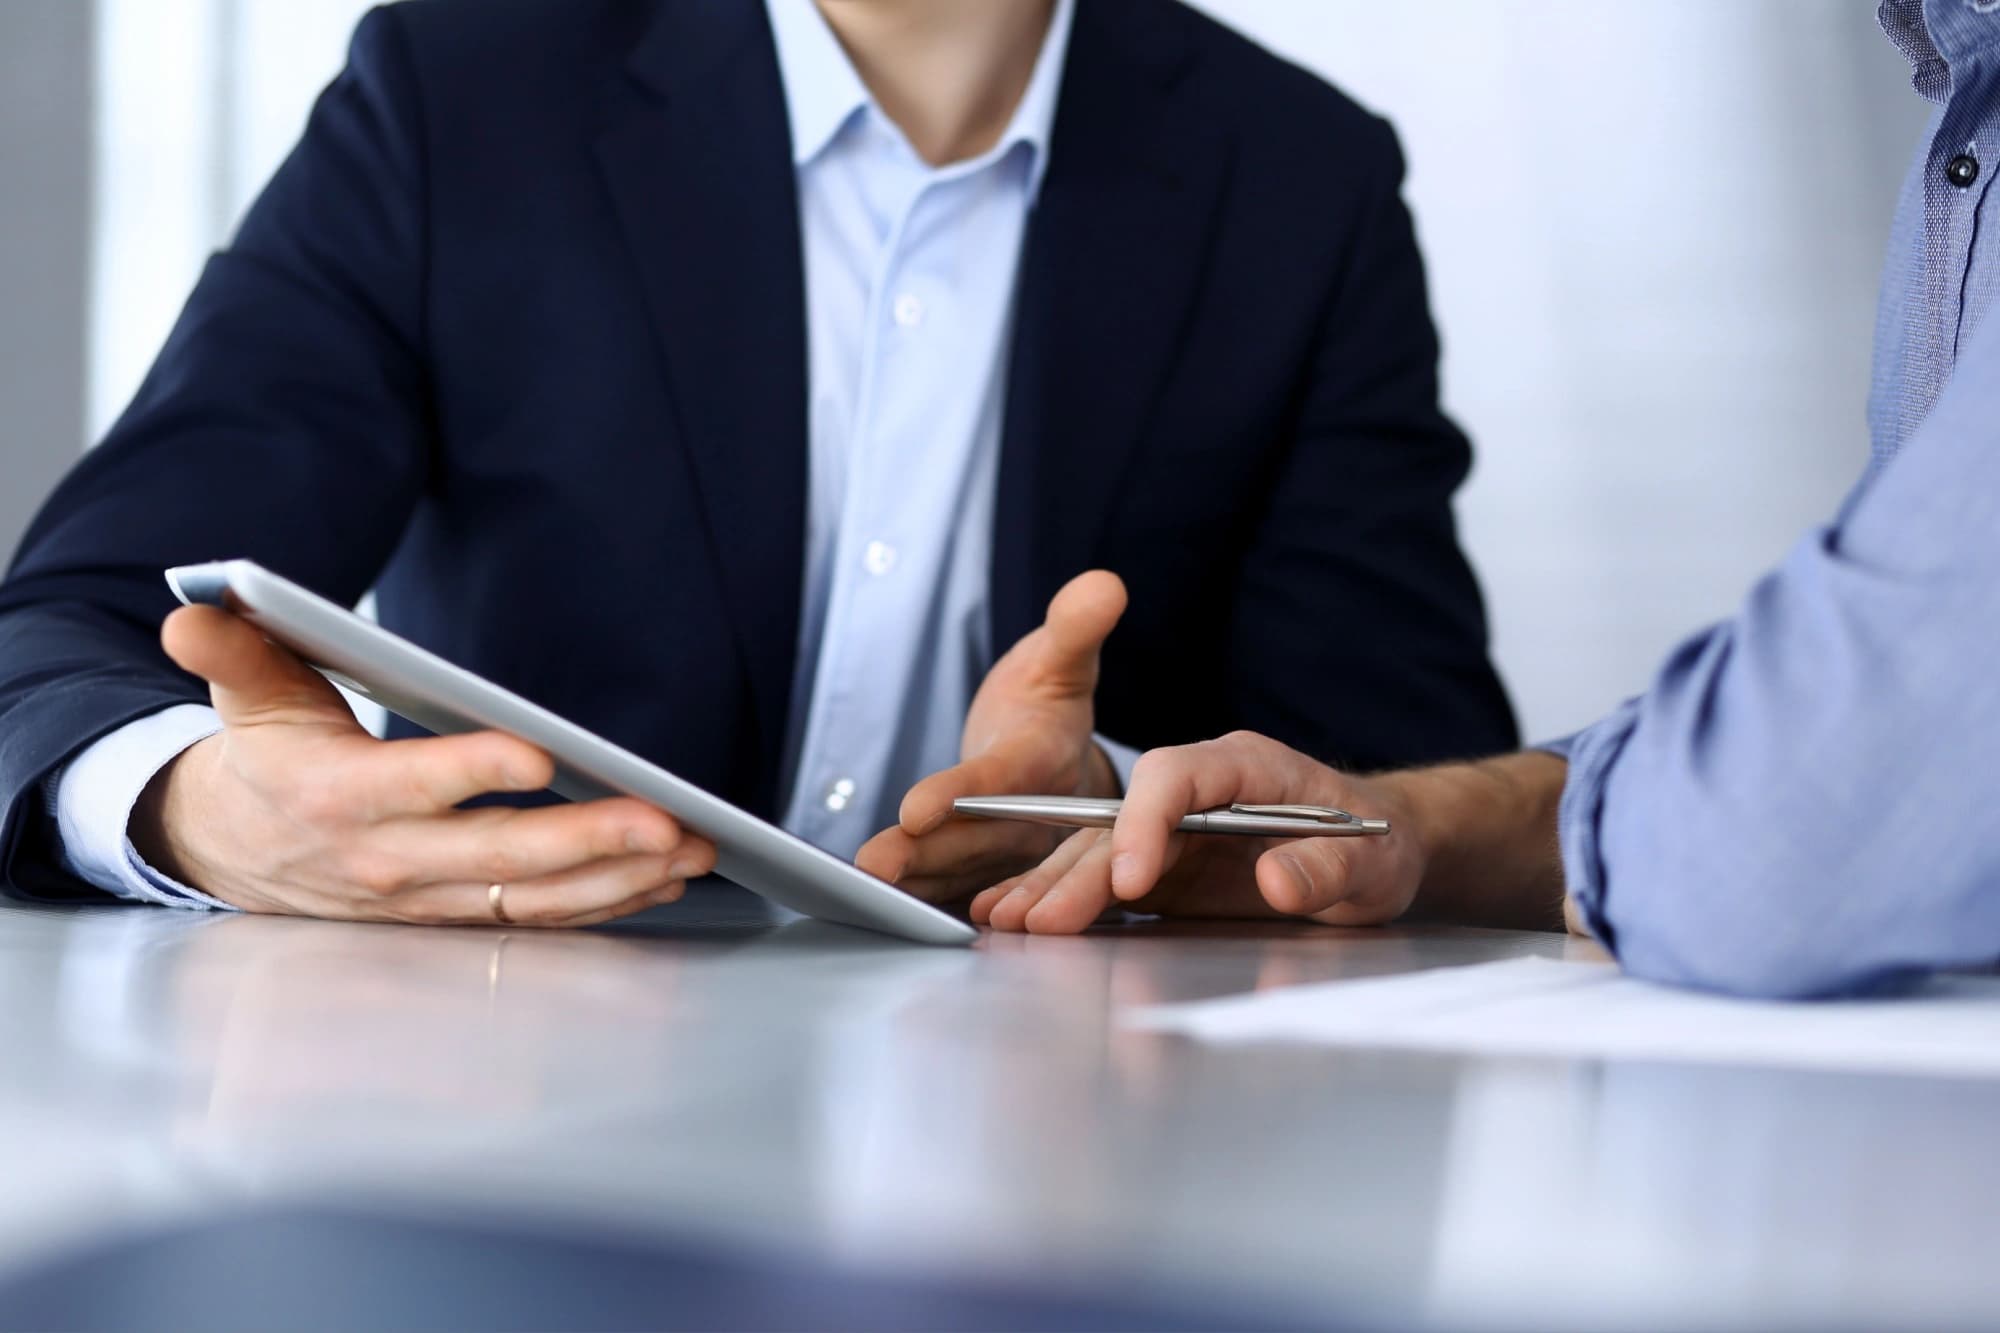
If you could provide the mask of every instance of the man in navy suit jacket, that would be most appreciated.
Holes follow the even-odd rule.
[[[930,7],[913,0],[419,0],[373,13],[294,153],[206,273],[131,410],[49,499],[0,590],[0,861],[12,891],[386,919],[584,924],[672,897],[713,851],[636,802],[539,806],[548,760],[506,736],[374,740],[319,679],[223,612],[170,611],[164,566],[249,556],[346,604],[376,589],[384,624],[747,807],[850,854],[913,779],[955,760],[966,703],[1001,645],[1023,641],[981,700],[1006,733],[1057,695],[1038,743],[983,772],[999,789],[1114,790],[1124,752],[1249,726],[1352,768],[1493,753],[1515,739],[1449,509],[1470,451],[1437,407],[1436,350],[1392,132],[1322,83],[1170,0],[1055,0]],[[995,877],[991,841],[913,886],[936,897]]]

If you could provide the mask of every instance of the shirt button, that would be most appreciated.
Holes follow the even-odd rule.
[[[904,293],[896,298],[893,307],[893,317],[898,326],[905,328],[914,328],[921,324],[925,314],[923,302],[914,294]]]
[[[1950,160],[1946,167],[1946,176],[1953,185],[1961,189],[1968,188],[1977,180],[1980,170],[1980,165],[1977,158],[1968,153],[1961,153]]]
[[[849,778],[839,778],[829,784],[823,802],[830,812],[839,813],[848,808],[854,798],[857,788],[855,782]]]
[[[897,549],[883,541],[870,541],[865,550],[863,560],[865,569],[871,574],[878,577],[888,574],[895,566],[898,556]]]

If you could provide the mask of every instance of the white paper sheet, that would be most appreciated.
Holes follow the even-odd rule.
[[[2000,1079],[2000,976],[1949,976],[1935,979],[1914,994],[1894,998],[1800,1003],[1749,1001],[1672,990],[1625,978],[1614,965],[1527,958],[1374,978],[1283,988],[1215,1000],[1135,1009],[1125,1016],[1129,1026],[1180,1033],[1211,1042],[1278,1042],[1567,1058],[1609,1058],[1763,1065]]]

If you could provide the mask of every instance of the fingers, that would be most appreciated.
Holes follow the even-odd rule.
[[[1089,927],[1114,901],[1110,892],[1108,870],[1111,838],[1102,830],[1081,830],[1071,836],[1039,866],[1021,876],[988,889],[972,900],[972,920],[1000,931],[1028,931],[1045,934],[1074,933]]]
[[[1039,865],[1013,878],[994,885],[975,896],[969,906],[972,922],[1003,930],[1020,930],[1028,909],[1038,902],[1043,893],[1066,873],[1103,834],[1100,830],[1079,830],[1067,838]],[[1004,907],[997,923],[993,914]]]
[[[663,902],[676,900],[684,890],[684,882],[674,875],[667,856],[638,855],[603,861],[563,874],[518,882],[503,882],[502,903],[509,919],[503,923],[494,916],[489,881],[439,885],[381,902],[377,918],[424,924],[501,924],[528,927],[573,927],[595,924]]]
[[[1106,570],[1092,570],[1077,576],[1056,593],[1046,613],[1038,674],[1046,684],[1061,690],[1088,691],[1096,688],[1099,651],[1127,607],[1127,591],[1118,576]]]
[[[1255,870],[1256,885],[1266,905],[1281,913],[1309,917],[1324,924],[1343,926],[1376,925],[1397,919],[1410,909],[1423,879],[1423,861],[1406,831],[1401,838],[1314,838],[1279,844],[1260,857]]]
[[[214,606],[189,606],[174,611],[161,626],[162,646],[179,667],[210,682],[212,702],[228,726],[273,721],[339,722],[359,730],[351,711],[331,684],[287,650],[271,642],[251,623]]]
[[[547,755],[526,741],[501,732],[475,732],[461,735],[372,743],[361,752],[347,778],[354,786],[353,808],[377,818],[447,810],[483,794],[507,792],[523,793],[544,790],[554,779],[554,765]]]
[[[989,673],[970,709],[963,741],[964,761],[920,780],[906,794],[897,813],[899,838],[878,834],[857,857],[857,864],[870,872],[907,886],[918,849],[910,840],[930,838],[946,827],[955,801],[966,796],[1045,790],[1070,790],[1091,778],[1090,697],[1097,681],[1099,648],[1127,606],[1126,588],[1116,575],[1099,569],[1073,578],[1051,601],[1044,624],[1015,645]],[[977,860],[952,867],[955,882],[964,882],[969,873],[992,863],[985,850],[994,834],[974,834],[958,839]],[[930,865],[944,865],[942,855],[933,855]]]
[[[672,817],[636,799],[612,799],[527,810],[493,809],[450,813],[444,817],[393,819],[368,836],[366,854],[351,873],[364,882],[375,876],[402,882],[374,883],[378,890],[479,881],[513,883],[543,879],[634,856],[667,857],[671,879],[681,880],[707,873],[713,867],[714,849],[700,839],[686,838]]]
[[[1053,850],[1062,831],[1024,822],[964,818],[945,825],[922,839],[911,839],[900,882],[913,878],[946,875],[964,876],[990,868],[1012,867],[1004,873],[1012,874],[1037,863]]]
[[[899,828],[913,837],[923,837],[938,829],[952,814],[953,801],[966,796],[1010,794],[1019,790],[1023,765],[1014,747],[1002,744],[918,781],[905,796],[899,808]]]
[[[1344,902],[1353,878],[1347,843],[1362,841],[1342,839],[1304,839],[1277,846],[1259,858],[1255,872],[1259,893],[1274,910],[1291,915],[1314,915],[1329,912]]]
[[[496,731],[383,743],[363,732],[333,686],[289,652],[267,641],[253,624],[214,607],[178,610],[161,628],[164,648],[180,666],[207,679],[228,730],[205,764],[189,766],[200,746],[164,770],[156,801],[160,838],[188,879],[229,902],[259,910],[367,920],[489,923],[493,913],[482,895],[495,882],[508,886],[510,916],[526,924],[590,924],[678,895],[684,881],[713,869],[716,850],[664,813],[636,800],[617,799],[535,810],[459,810],[464,801],[489,793],[537,791],[554,780],[554,763],[532,744]]]
[[[902,827],[892,827],[873,836],[857,851],[854,862],[857,867],[867,873],[892,884],[898,884],[913,854],[915,841]]]
[[[1293,789],[1293,771],[1302,757],[1275,742],[1249,733],[1238,733],[1218,740],[1149,752],[1138,761],[1113,834],[1111,883],[1119,899],[1132,901],[1151,891],[1165,869],[1169,841],[1183,816],[1238,801],[1276,803],[1303,798]]]
[[[1076,863],[1040,895],[1022,916],[1022,927],[1035,934],[1071,934],[1080,932],[1092,925],[1117,901],[1111,890],[1109,873],[1112,845],[1109,837],[1099,833]]]
[[[965,820],[944,827],[922,839],[912,838],[900,828],[887,829],[864,845],[855,858],[858,868],[892,883],[913,896],[929,902],[950,902],[1032,865],[1049,852],[1053,842],[1050,830],[1038,826]]]

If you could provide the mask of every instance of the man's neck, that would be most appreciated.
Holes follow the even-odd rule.
[[[925,160],[936,166],[975,157],[993,147],[1005,130],[1030,81],[1056,0],[815,0],[875,100]]]

